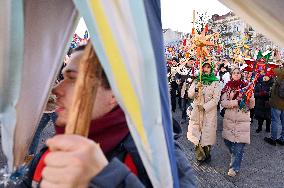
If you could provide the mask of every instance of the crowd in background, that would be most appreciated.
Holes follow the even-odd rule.
[[[250,133],[252,122],[256,119],[258,126],[255,131],[259,134],[262,130],[265,121],[265,132],[271,132],[271,137],[265,137],[264,141],[274,146],[277,144],[284,145],[284,75],[283,62],[280,61],[275,64],[251,59],[238,64],[231,63],[230,60],[224,59],[220,62],[200,62],[194,58],[173,57],[167,61],[168,73],[168,77],[172,108],[172,113],[176,112],[178,107],[182,112],[182,118],[181,125],[186,124],[188,128],[187,136],[188,140],[194,144],[196,159],[199,165],[210,162],[212,158],[210,154],[212,147],[216,142],[217,118],[222,116],[223,120],[222,136],[231,156],[228,173],[229,176],[236,176],[240,169],[242,159],[245,145],[250,143]],[[282,127],[280,137],[278,133],[278,127]]]

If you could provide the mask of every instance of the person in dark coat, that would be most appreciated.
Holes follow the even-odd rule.
[[[275,146],[278,144],[283,146],[284,144],[284,100],[283,93],[284,93],[281,86],[281,82],[283,85],[284,79],[284,67],[280,68],[278,68],[274,69],[274,74],[275,72],[276,77],[274,81],[274,85],[272,87],[271,95],[270,99],[271,111],[271,137],[266,137],[265,136],[264,141],[273,146]],[[278,134],[278,125],[282,128],[280,136]]]
[[[187,109],[191,102],[191,99],[189,99],[188,94],[188,90],[190,87],[194,79],[195,73],[194,65],[195,61],[195,59],[191,57],[191,58],[185,60],[185,61],[184,65],[180,65],[182,66],[180,70],[178,71],[181,75],[181,90],[182,108],[182,119],[181,124],[182,124],[186,123],[187,113],[186,114]]]
[[[172,65],[170,71],[170,76],[169,74],[170,80],[169,79],[170,85],[170,93],[171,101],[172,111],[175,112],[176,108],[176,99],[179,95],[180,76],[177,71],[178,69],[178,64],[177,66],[178,59],[175,57],[173,57],[172,60]],[[179,96],[178,101],[178,103],[181,108],[181,99]]]
[[[256,131],[258,133],[262,131],[262,126],[265,120],[266,122],[266,132],[270,132],[271,118],[271,108],[269,102],[271,87],[272,89],[273,83],[272,74],[269,72],[268,72],[260,79],[258,81],[256,85],[254,94],[255,98],[256,101],[254,111],[255,109],[255,119],[257,119],[258,123],[258,127]]]

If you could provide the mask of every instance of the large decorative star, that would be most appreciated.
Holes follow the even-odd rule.
[[[213,46],[217,46],[214,43],[214,39],[212,43],[212,38],[218,39],[219,37],[219,33],[214,33],[209,35],[205,35],[208,30],[208,26],[206,26],[199,35],[193,27],[193,29],[192,46],[191,44],[190,51],[194,50],[195,54],[198,59],[202,61],[206,58],[209,61],[207,62],[211,62],[211,57],[209,53],[209,51],[213,49]]]

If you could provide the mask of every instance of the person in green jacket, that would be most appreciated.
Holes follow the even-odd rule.
[[[275,68],[276,80],[272,88],[270,103],[271,107],[271,116],[272,120],[271,125],[271,137],[265,137],[263,140],[271,145],[276,146],[277,142],[280,145],[284,145],[284,67],[276,69]],[[282,125],[282,130],[279,138],[277,138],[278,126],[278,125]]]

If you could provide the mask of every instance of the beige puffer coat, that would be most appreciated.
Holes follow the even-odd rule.
[[[198,102],[198,98],[197,100],[198,95],[195,91],[195,89],[197,84],[198,83],[194,82],[189,89],[188,94],[189,98],[193,99],[194,97],[194,100],[192,104],[193,109],[191,113],[188,128],[187,137],[193,144],[198,145],[199,141],[202,146],[212,145],[216,143],[217,118],[217,105],[220,98],[221,91],[220,90],[219,83],[218,81],[214,81],[209,85],[204,85],[203,88],[203,95],[204,103],[203,107],[205,111],[203,113],[203,121],[201,127],[201,131],[199,131],[199,126],[200,122],[199,120],[200,114],[197,106]]]
[[[246,143],[249,144],[250,142],[250,113],[249,111],[245,112],[244,111],[239,109],[238,102],[238,100],[232,100],[235,95],[236,91],[231,91],[229,90],[221,96],[221,105],[225,108],[226,108],[224,117],[223,122],[223,130],[222,134],[223,138],[228,140],[232,142],[242,143]],[[254,108],[255,102],[254,95],[249,101],[249,109],[250,109]]]

